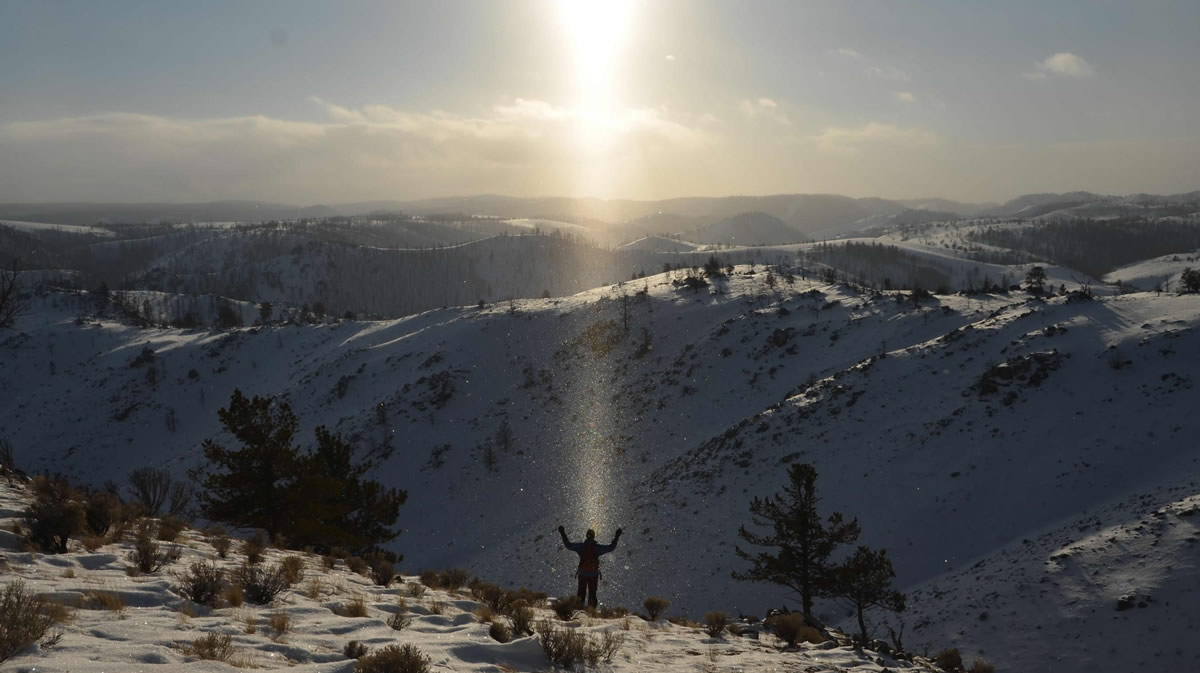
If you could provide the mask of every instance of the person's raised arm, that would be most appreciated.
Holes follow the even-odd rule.
[[[560,525],[558,528],[558,533],[559,531],[564,546],[569,546],[569,541],[567,536],[565,532],[565,528]]]

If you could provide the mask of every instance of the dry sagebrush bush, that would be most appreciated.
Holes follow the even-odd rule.
[[[142,520],[135,531],[134,549],[127,556],[137,573],[153,573],[180,558],[181,550],[175,546],[164,547],[156,542],[154,525],[149,520]]]
[[[86,596],[95,609],[104,609],[119,615],[124,613],[126,606],[120,594],[111,591],[103,590],[91,590],[86,593]]]
[[[510,610],[508,615],[512,624],[512,629],[515,634],[519,636],[523,636],[533,632],[532,628],[534,616],[534,612],[531,607],[523,605],[519,605]]]
[[[168,514],[160,519],[157,531],[157,539],[161,541],[172,542],[176,541],[183,530],[187,528],[186,522],[182,519],[176,516]]]
[[[716,638],[722,635],[729,624],[730,618],[726,613],[718,611],[708,611],[704,617],[704,626],[705,631],[711,638]]]
[[[411,598],[418,599],[424,596],[427,589],[426,585],[422,583],[410,583],[406,585],[407,587],[407,595]]]
[[[440,587],[444,590],[452,593],[467,584],[470,577],[470,573],[463,569],[455,568],[444,571],[438,574],[438,579]]]
[[[418,648],[411,644],[407,644],[402,646],[390,645],[374,652],[359,657],[355,669],[356,673],[429,673],[431,659],[422,653]]]
[[[650,621],[656,621],[670,605],[670,600],[655,596],[651,596],[644,599],[643,606],[646,611]]]
[[[247,558],[248,565],[256,565],[261,562],[268,545],[268,541],[264,530],[255,530],[255,534],[249,539],[243,542],[242,549]]]
[[[232,642],[232,635],[211,633],[181,645],[181,650],[185,655],[192,656],[205,660],[211,660],[227,662],[231,659],[234,653]]]
[[[785,641],[787,645],[792,646],[799,642],[818,644],[825,640],[820,631],[809,625],[802,613],[791,613],[789,614],[776,615],[767,620],[767,625],[773,628],[777,637]]]
[[[507,643],[511,641],[513,635],[511,629],[499,621],[493,621],[489,628],[489,635],[496,641],[500,643]]]
[[[298,583],[303,576],[305,566],[305,562],[302,557],[295,555],[290,555],[281,560],[281,566],[283,570],[285,579],[289,587]]]
[[[336,614],[343,617],[356,618],[365,618],[369,614],[365,603],[365,599],[362,595],[358,595],[347,601],[334,606],[331,610]]]
[[[553,610],[558,617],[564,621],[570,621],[582,608],[582,601],[574,595],[560,597],[556,600],[553,606]]]
[[[268,616],[267,623],[274,633],[273,639],[277,641],[292,630],[292,621],[290,615],[286,612],[275,612]]]
[[[611,631],[604,631],[593,638],[575,629],[558,627],[548,620],[541,620],[535,628],[538,634],[544,651],[552,663],[565,669],[572,669],[577,662],[581,662],[593,668],[600,662],[609,662],[624,643],[625,636]]]
[[[210,563],[201,561],[190,564],[187,571],[174,574],[177,591],[192,602],[212,608],[218,608],[224,584],[224,571]]]
[[[406,628],[411,624],[412,618],[403,613],[395,613],[388,618],[387,623],[393,630],[400,631]]]
[[[271,603],[279,593],[286,589],[288,585],[285,572],[281,564],[277,564],[270,568],[257,565],[244,565],[234,571],[233,576],[235,582],[240,585],[246,600],[254,604],[263,605]]]
[[[4,662],[15,654],[41,640],[48,630],[55,622],[50,601],[28,592],[20,579],[7,584],[4,591],[0,595],[0,662]]]

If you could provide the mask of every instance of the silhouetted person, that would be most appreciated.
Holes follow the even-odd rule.
[[[570,542],[563,526],[559,526],[558,530],[565,548],[579,554],[579,564],[577,572],[578,584],[577,595],[581,601],[586,600],[587,606],[594,607],[598,605],[596,594],[598,582],[601,575],[599,567],[599,557],[614,550],[617,545],[622,529],[618,528],[611,543],[607,545],[600,545],[595,538],[595,531],[590,529],[586,532],[586,541],[576,543]]]

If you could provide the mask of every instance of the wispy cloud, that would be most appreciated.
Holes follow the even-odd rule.
[[[194,119],[123,113],[27,122],[0,123],[0,185],[6,198],[41,195],[39,184],[55,184],[56,193],[79,198],[163,198],[267,198],[292,199],[377,197],[403,188],[411,193],[460,192],[462,184],[493,185],[516,192],[540,181],[562,180],[583,162],[599,165],[661,167],[704,147],[709,139],[701,119],[677,119],[664,107],[626,107],[601,115],[537,100],[515,98],[493,106],[486,114],[471,116],[439,111],[417,112],[379,104],[353,108],[314,98],[326,115],[325,121],[295,121],[259,116]],[[614,189],[630,190],[637,185],[617,184]],[[560,184],[555,188],[566,192],[572,185]]]
[[[908,73],[892,65],[875,63],[864,54],[854,49],[848,48],[840,48],[830,52],[843,59],[854,62],[857,66],[862,68],[862,73],[868,77],[875,79],[881,79],[895,81],[910,81],[911,78]]]
[[[1025,78],[1035,80],[1046,80],[1052,77],[1083,78],[1093,76],[1095,72],[1092,66],[1083,58],[1070,52],[1059,52],[1037,63],[1033,71],[1022,73]]]
[[[915,95],[911,92],[907,91],[895,91],[894,94],[896,98],[900,101],[908,103],[915,103],[917,99]]]
[[[755,99],[745,99],[739,104],[739,108],[745,117],[752,120],[759,119],[769,119],[784,125],[790,125],[791,121],[781,108],[778,102],[768,97],[762,97]]]
[[[897,147],[923,147],[937,144],[939,138],[931,132],[915,128],[903,128],[891,124],[871,122],[861,127],[828,127],[812,138],[818,149],[824,152],[836,154],[856,154],[870,146],[885,145]]]

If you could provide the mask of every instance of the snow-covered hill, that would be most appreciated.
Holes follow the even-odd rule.
[[[1200,297],[1138,294],[1079,301],[1079,294],[1040,300],[1025,295],[938,296],[917,305],[905,296],[787,278],[744,266],[697,292],[673,285],[681,271],[561,298],[431,311],[399,320],[215,331],[141,330],[91,315],[87,296],[48,295],[0,344],[3,426],[20,466],[101,484],[150,463],[180,472],[198,460],[201,439],[221,436],[216,414],[234,389],[289,399],[302,419],[304,438],[320,423],[340,431],[381,461],[377,478],[410,491],[396,548],[413,568],[461,566],[500,582],[567,591],[573,570],[555,542],[554,526],[629,531],[607,567],[602,599],[635,606],[648,594],[666,595],[683,615],[719,608],[757,614],[788,600],[776,587],[734,584],[736,527],[748,523],[748,500],[780,490],[788,463],[804,460],[817,466],[826,507],[860,518],[864,543],[889,548],[901,587],[912,592],[906,643],[934,647],[950,642],[1017,670],[1039,669],[1066,636],[1092,651],[1108,645],[1099,623],[1129,618],[1169,639],[1163,618],[1190,618],[1196,603],[1170,602],[1165,592],[1200,586],[1185,545],[1162,545],[1160,575],[1135,573],[1140,558],[1106,549],[1110,571],[1090,579],[1096,597],[1129,591],[1129,577],[1140,577],[1136,591],[1155,598],[1151,608],[1119,614],[1101,597],[1090,612],[1078,608],[1077,573],[1064,573],[1049,557],[1073,545],[1099,549],[1094,528],[1082,530],[1072,522],[1096,519],[1107,531],[1197,494],[1196,389]],[[1130,670],[1111,657],[1074,670]],[[506,420],[514,433],[507,451],[492,441]],[[1042,602],[1022,601],[1024,583],[1036,584]],[[1184,662],[1198,650],[1176,637]],[[836,620],[843,614],[826,604],[821,613]],[[1055,623],[1052,609],[1073,617]],[[490,442],[496,466],[484,461]]]
[[[21,647],[5,664],[6,670],[63,673],[148,670],[226,671],[240,669],[285,669],[353,673],[358,663],[344,652],[352,640],[360,644],[369,656],[391,646],[415,647],[433,671],[477,672],[549,670],[552,666],[541,643],[545,623],[560,632],[573,632],[598,643],[606,637],[615,645],[611,660],[599,662],[599,670],[612,672],[778,670],[852,670],[864,673],[889,670],[932,670],[922,657],[907,660],[849,647],[848,638],[787,647],[762,625],[735,621],[733,630],[712,638],[697,624],[677,624],[631,616],[593,616],[580,612],[569,622],[560,621],[545,603],[531,608],[536,634],[492,635],[490,621],[508,628],[511,620],[492,611],[468,589],[425,588],[416,576],[401,576],[385,587],[349,569],[345,560],[325,559],[317,555],[269,549],[263,554],[262,569],[299,561],[296,580],[266,604],[230,603],[225,591],[214,608],[190,601],[184,592],[188,570],[195,563],[210,564],[230,577],[247,561],[240,543],[222,557],[213,546],[215,537],[187,529],[173,542],[159,542],[160,550],[177,549],[180,558],[155,573],[131,572],[132,533],[87,550],[76,540],[67,554],[46,555],[22,551],[22,542],[13,532],[31,499],[24,484],[0,482],[0,592],[17,581],[28,595],[38,595],[56,605],[63,622],[50,628],[40,646]],[[16,615],[0,615],[4,626]]]

